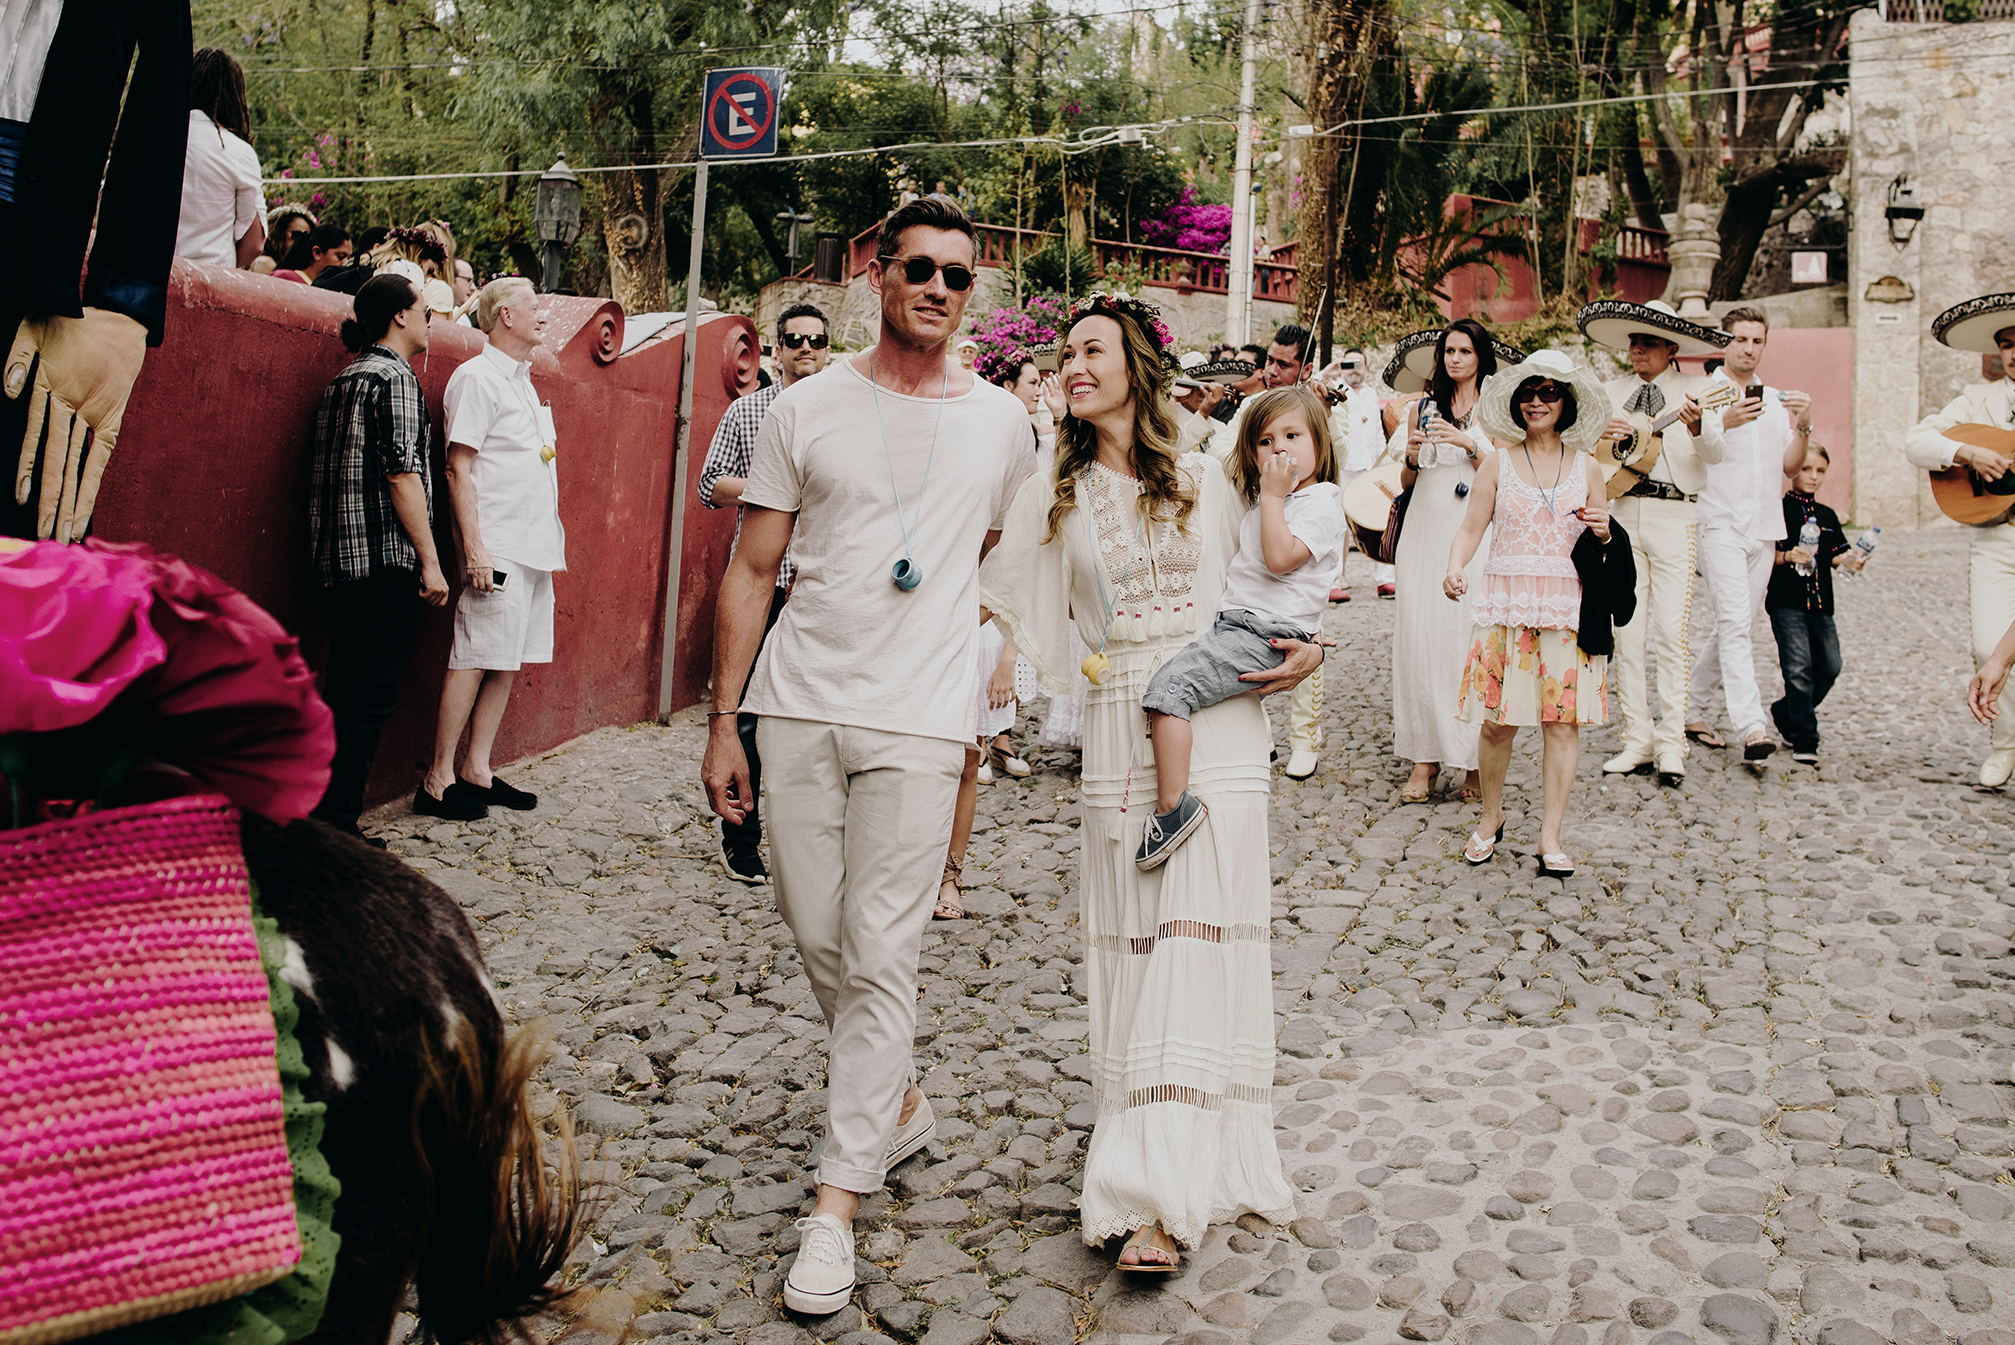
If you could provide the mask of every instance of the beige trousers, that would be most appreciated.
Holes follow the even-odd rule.
[[[1971,633],[1976,667],[1987,659],[2010,625],[2015,623],[2015,525],[2004,524],[1974,528],[1969,551]],[[1999,701],[2001,713],[1990,730],[1992,751],[2015,751],[2015,678],[2011,678]],[[1835,574],[1836,606],[1840,586],[1838,570]]]
[[[965,749],[960,742],[765,715],[757,726],[765,814],[780,913],[791,930],[829,1030],[827,1136],[818,1172],[818,1182],[862,1194],[882,1187],[887,1151],[912,1074],[920,937],[930,917],[946,855]]]
[[[1690,667],[1688,636],[1695,571],[1694,504],[1625,495],[1611,502],[1612,515],[1630,535],[1636,571],[1637,611],[1629,624],[1616,629],[1614,665],[1624,749],[1650,759],[1685,756],[1684,728]],[[1657,685],[1661,714],[1655,724],[1649,712],[1648,642],[1656,647]]]

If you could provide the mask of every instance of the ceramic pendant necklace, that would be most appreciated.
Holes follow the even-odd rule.
[[[1098,545],[1092,526],[1089,509],[1081,509],[1092,549],[1094,578],[1098,584],[1102,614],[1100,648],[1082,661],[1081,670],[1092,685],[1100,686],[1111,665],[1105,649],[1109,636],[1110,623],[1124,593],[1124,584],[1131,571],[1145,519],[1136,502],[1136,528],[1130,541],[1127,562],[1115,584],[1112,600],[1108,602],[1098,560]],[[1150,534],[1149,545],[1151,550],[1152,542]]]
[[[922,580],[922,571],[914,559],[913,530],[905,515],[879,399],[879,393],[875,375],[875,357],[870,351],[870,381],[897,508],[899,526],[903,534],[904,556],[892,567],[891,578],[897,589],[907,592],[915,589]],[[922,483],[918,491],[915,515],[916,525],[920,528],[924,498],[934,457],[936,441],[948,392],[949,365],[947,364],[942,385],[938,411]]]

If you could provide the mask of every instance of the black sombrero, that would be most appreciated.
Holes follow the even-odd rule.
[[[1415,332],[1401,339],[1395,347],[1395,355],[1384,371],[1384,382],[1398,393],[1409,394],[1425,392],[1433,374],[1436,344],[1445,328],[1436,328]],[[1526,358],[1525,353],[1493,337],[1492,345],[1499,368],[1519,363]]]
[[[1686,320],[1661,301],[1639,304],[1615,300],[1587,304],[1577,314],[1577,326],[1590,341],[1614,350],[1627,351],[1632,334],[1647,334],[1676,343],[1681,355],[1712,355],[1723,349],[1731,339],[1730,334]]]
[[[1258,372],[1258,366],[1249,362],[1238,360],[1222,360],[1197,365],[1182,372],[1184,377],[1197,382],[1230,385],[1245,381]]]
[[[1931,326],[1935,340],[1953,349],[1986,354],[1998,353],[1996,333],[2015,326],[2015,293],[2002,293],[1977,297],[1947,310],[1936,318]]]

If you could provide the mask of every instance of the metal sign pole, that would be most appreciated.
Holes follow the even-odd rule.
[[[672,709],[682,555],[688,487],[691,479],[692,427],[695,365],[698,334],[702,252],[708,181],[708,163],[703,159],[697,164],[687,281],[672,500],[666,562],[664,625],[661,660],[658,721],[668,722]]]

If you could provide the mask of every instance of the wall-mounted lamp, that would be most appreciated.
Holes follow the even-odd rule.
[[[1899,174],[1891,183],[1888,190],[1888,200],[1884,213],[1892,243],[1900,249],[1909,243],[1925,214],[1923,207],[1919,204],[1907,174]]]

